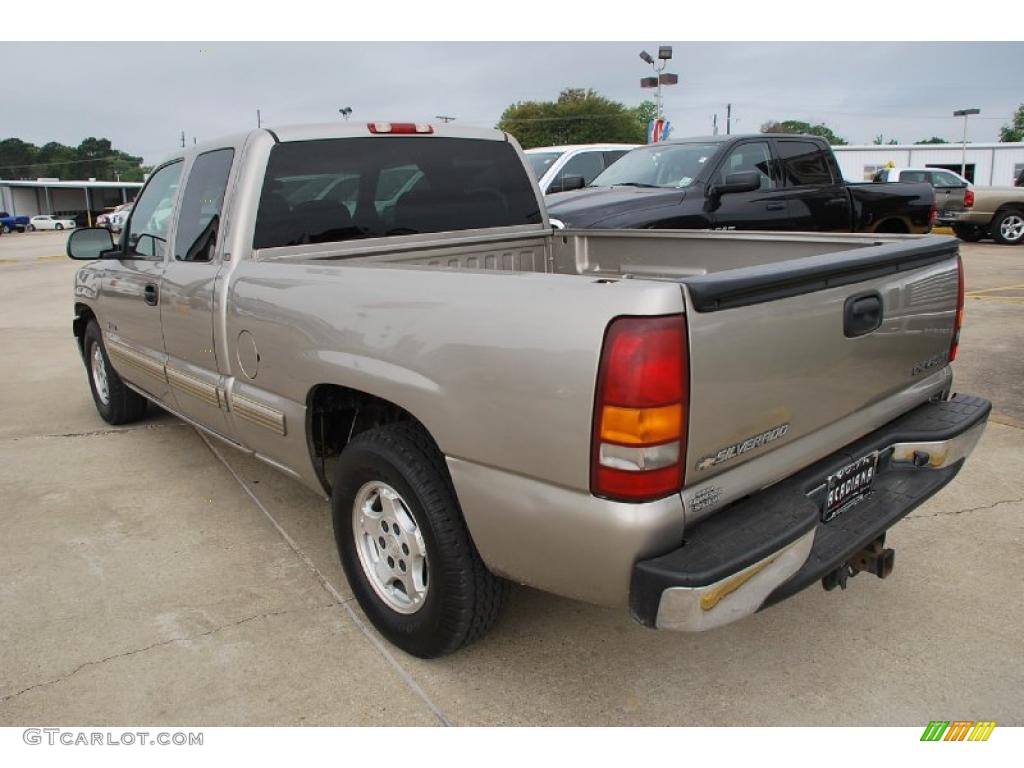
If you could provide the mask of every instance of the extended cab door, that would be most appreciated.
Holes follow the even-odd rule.
[[[772,160],[770,144],[767,140],[753,140],[740,143],[731,148],[719,164],[709,180],[708,189],[717,184],[724,184],[730,174],[753,171],[759,174],[761,181],[760,189],[751,192],[726,194],[715,199],[710,197],[706,206],[713,229],[747,229],[766,230],[787,229],[789,216],[788,205]]]
[[[850,196],[834,158],[825,144],[798,138],[773,140],[784,180],[789,208],[790,224],[789,229],[801,231],[835,231],[850,232],[852,227],[852,206]]]
[[[105,263],[98,309],[98,316],[108,354],[114,367],[121,377],[159,401],[167,401],[168,388],[164,370],[165,358],[160,318],[161,287],[170,230],[184,161],[175,159],[153,173],[137,199],[121,238],[122,258]]]
[[[172,247],[163,280],[161,314],[168,381],[178,411],[183,415],[221,435],[229,436],[224,383],[218,365],[214,335],[216,282],[222,262],[222,254],[218,246],[225,197],[235,155],[233,147],[203,152],[194,158],[182,194]]]

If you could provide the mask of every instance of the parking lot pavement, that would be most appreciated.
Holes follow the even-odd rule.
[[[285,476],[225,447],[210,448],[190,427],[159,413],[131,427],[109,428],[95,413],[70,329],[71,263],[7,255],[18,235],[0,237],[0,377],[4,382],[0,444],[0,724],[300,724],[888,724],[919,725],[937,717],[993,718],[1003,725],[1024,723],[1024,611],[1018,567],[1024,528],[1024,417],[1021,408],[1023,302],[970,297],[956,372],[957,388],[993,399],[995,418],[959,479],[893,530],[887,542],[897,550],[897,568],[886,581],[859,576],[844,593],[812,589],[743,622],[699,635],[651,632],[634,624],[623,610],[594,607],[515,587],[507,613],[487,639],[453,656],[427,663],[383,647],[352,600],[334,551],[326,503]],[[1024,250],[987,245],[963,246],[968,293],[1023,283]]]

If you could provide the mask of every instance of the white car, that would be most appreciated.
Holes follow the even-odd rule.
[[[527,161],[537,180],[543,194],[551,194],[574,188],[565,186],[565,180],[570,177],[582,177],[584,186],[588,184],[609,166],[630,150],[638,146],[630,144],[591,144],[589,145],[570,145],[533,148],[525,151]]]
[[[72,219],[47,215],[32,216],[28,228],[30,231],[41,230],[54,230],[73,229],[76,222]]]

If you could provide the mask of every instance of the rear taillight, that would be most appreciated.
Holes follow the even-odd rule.
[[[965,192],[964,201],[964,208],[972,208],[975,202],[975,194],[972,189],[968,188]]]
[[[433,127],[428,124],[402,123],[376,122],[368,123],[369,131],[374,134],[429,134],[433,133]]]
[[[953,335],[949,351],[949,362],[953,362],[956,358],[958,350],[960,332],[962,324],[964,308],[964,274],[962,261],[962,257],[958,254],[957,261],[958,276],[957,299],[957,307],[954,322]]]
[[[935,202],[933,201],[930,208],[930,216],[929,220],[932,227],[937,223],[938,218],[937,209]]]
[[[593,431],[591,489],[598,496],[632,502],[652,500],[679,491],[682,485],[685,455],[688,396],[688,349],[685,319],[683,314],[657,317],[625,317],[614,320],[609,326],[604,343],[598,375]]]

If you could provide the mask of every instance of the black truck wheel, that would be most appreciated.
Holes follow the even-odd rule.
[[[955,235],[960,239],[966,242],[979,242],[984,236],[984,231],[978,226],[970,224],[954,224],[952,227]]]
[[[376,628],[392,643],[414,656],[429,658],[446,655],[482,637],[496,621],[508,591],[507,583],[491,574],[478,555],[465,524],[442,456],[424,429],[410,423],[394,423],[358,434],[341,453],[335,472],[332,496],[333,527],[341,561],[355,598]]]
[[[97,323],[93,319],[88,325],[84,334],[83,347],[90,388],[98,412],[105,421],[113,425],[119,425],[139,420],[146,414],[147,400],[127,387],[110,364]]]

